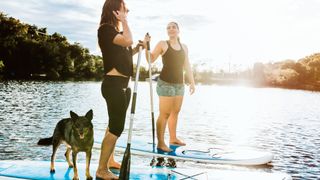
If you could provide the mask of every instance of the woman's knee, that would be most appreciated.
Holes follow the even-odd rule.
[[[168,119],[170,115],[170,112],[163,112],[161,113],[160,111],[159,119]]]
[[[179,107],[175,107],[175,109],[174,107],[170,113],[170,117],[172,115],[177,116],[178,116],[178,115],[180,112],[181,108]]]
[[[109,123],[109,132],[110,132],[118,137],[120,137],[120,136],[122,133],[124,129],[125,121],[125,116],[112,116],[111,118],[110,116]]]
[[[171,117],[178,118],[179,112],[181,111],[171,111],[170,116]]]
[[[109,132],[118,137],[120,137],[124,129],[124,126],[118,125],[110,127]]]

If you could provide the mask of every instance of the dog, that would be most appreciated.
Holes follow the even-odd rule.
[[[94,139],[93,125],[91,121],[92,121],[93,117],[93,111],[89,110],[85,116],[78,116],[75,112],[70,111],[70,118],[63,119],[58,122],[54,130],[53,136],[49,138],[43,138],[38,141],[38,145],[44,145],[46,146],[53,145],[53,151],[51,157],[51,161],[50,172],[55,174],[54,162],[55,158],[55,154],[58,148],[61,143],[65,143],[67,145],[67,149],[65,155],[67,161],[70,168],[74,167],[74,175],[73,180],[79,179],[78,175],[77,164],[76,166],[77,154],[79,152],[86,152],[86,180],[92,180],[89,169]],[[72,163],[70,160],[70,153],[72,150]]]

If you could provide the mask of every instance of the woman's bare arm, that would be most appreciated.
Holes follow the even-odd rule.
[[[189,60],[188,53],[188,49],[186,45],[183,45],[184,50],[185,52],[185,56],[184,69],[186,73],[186,75],[189,79],[190,83],[190,94],[193,94],[195,90],[195,83],[192,70]]]

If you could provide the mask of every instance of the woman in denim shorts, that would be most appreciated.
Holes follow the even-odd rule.
[[[166,144],[164,140],[164,135],[167,122],[168,122],[169,131],[170,137],[170,144],[180,146],[187,145],[183,142],[177,138],[176,131],[177,125],[178,115],[180,111],[183,100],[184,92],[184,71],[190,82],[190,94],[193,94],[195,90],[195,85],[193,75],[188,56],[188,50],[185,44],[180,43],[179,34],[179,25],[175,22],[170,22],[167,26],[167,33],[169,37],[169,40],[163,41],[158,42],[158,43],[150,55],[152,63],[161,55],[162,57],[163,66],[157,85],[157,93],[159,97],[159,116],[157,122],[157,133],[158,143],[157,148],[163,151],[168,152],[172,151]],[[145,40],[150,42],[150,36],[146,35]]]

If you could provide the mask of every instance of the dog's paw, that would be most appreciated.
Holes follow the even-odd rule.
[[[90,176],[86,177],[86,180],[90,180],[94,179]]]
[[[55,169],[51,169],[50,172],[51,173],[55,173]]]
[[[73,180],[79,180],[79,178],[78,177],[74,177]]]

